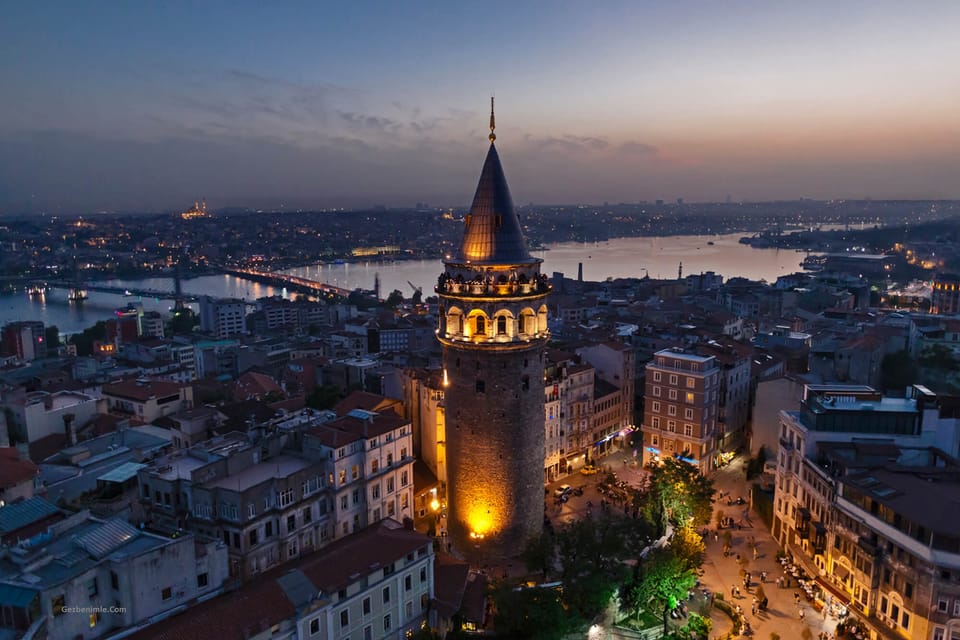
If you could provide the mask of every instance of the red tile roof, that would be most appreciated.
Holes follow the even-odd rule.
[[[27,459],[21,460],[18,449],[14,447],[5,447],[0,449],[0,489],[4,489],[11,488],[24,482],[30,481],[38,475],[38,468],[31,460]]]

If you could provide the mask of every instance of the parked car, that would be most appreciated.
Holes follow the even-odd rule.
[[[584,475],[591,475],[595,474],[599,471],[597,467],[593,465],[586,465],[580,469],[580,473]]]
[[[554,494],[557,498],[561,498],[567,496],[572,490],[571,485],[563,484],[556,488]]]

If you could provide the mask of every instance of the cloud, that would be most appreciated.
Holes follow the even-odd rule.
[[[653,155],[658,153],[658,149],[656,146],[635,141],[627,141],[618,145],[617,150],[623,153],[634,155]]]

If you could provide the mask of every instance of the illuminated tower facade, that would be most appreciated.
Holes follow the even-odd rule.
[[[541,533],[544,513],[543,463],[545,451],[544,424],[544,350],[549,337],[546,299],[551,289],[545,276],[540,275],[541,259],[530,256],[495,146],[493,104],[491,99],[490,145],[457,255],[447,258],[436,291],[440,299],[438,337],[442,345],[445,383],[447,470],[448,531],[455,548],[471,556],[475,550],[485,557],[505,557],[518,555],[528,539]]]

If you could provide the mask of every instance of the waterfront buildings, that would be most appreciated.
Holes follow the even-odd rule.
[[[246,312],[246,303],[241,300],[233,299],[214,299],[208,296],[200,298],[200,330],[212,334],[217,340],[245,334],[246,330],[245,318]]]
[[[494,125],[492,112],[490,145],[458,251],[444,261],[445,268],[436,288],[439,299],[437,336],[442,346],[445,382],[448,524],[452,544],[462,552],[499,556],[514,556],[530,538],[540,534],[543,522],[544,400],[544,348],[549,337],[546,300],[551,288],[540,270],[542,260],[530,256],[495,145]]]
[[[0,333],[0,353],[12,355],[21,361],[29,361],[46,356],[45,329],[43,321],[18,321],[6,324]]]
[[[945,273],[939,273],[934,277],[931,298],[931,314],[952,315],[960,314],[960,275]]]

